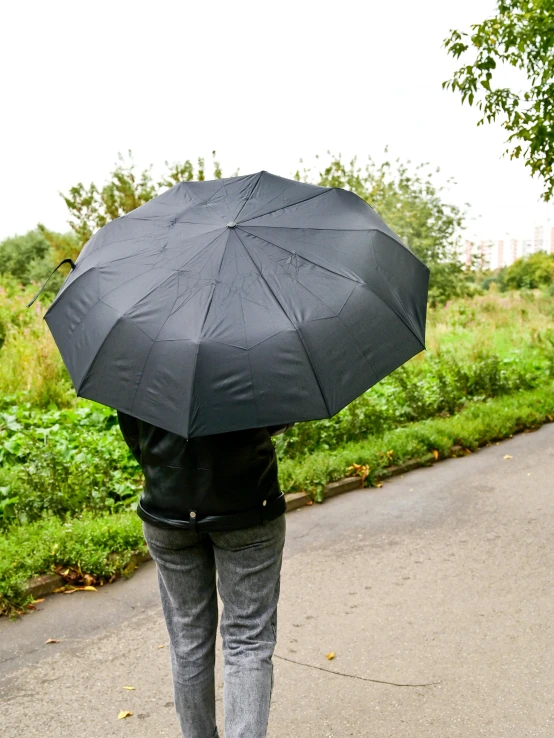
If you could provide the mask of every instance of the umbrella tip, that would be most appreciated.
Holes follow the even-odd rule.
[[[236,227],[236,225],[237,225],[235,221],[230,221],[227,225],[227,227],[232,228]]]

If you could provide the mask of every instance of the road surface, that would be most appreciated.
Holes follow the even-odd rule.
[[[278,616],[278,641],[275,653],[275,683],[268,738],[478,738],[552,738],[554,734],[554,424],[459,459],[448,460],[389,481],[380,489],[361,489],[287,514],[287,533]],[[95,592],[51,596],[33,613],[16,622],[0,619],[0,733],[7,738],[109,738],[117,736],[180,738],[173,706],[167,635],[158,599],[154,562],[147,562],[129,581],[119,581]],[[218,632],[216,669],[218,724],[223,737],[221,640]],[[132,717],[117,721],[119,710],[132,710]],[[58,644],[44,645],[46,638],[61,639]]]

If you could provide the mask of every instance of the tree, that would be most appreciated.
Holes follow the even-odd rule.
[[[452,30],[444,42],[447,52],[457,60],[467,53],[472,57],[456,71],[451,79],[443,82],[443,87],[461,93],[463,103],[474,104],[483,114],[477,125],[482,125],[499,119],[503,128],[509,133],[505,152],[512,159],[522,157],[532,176],[536,175],[544,181],[543,200],[550,201],[554,192],[554,69],[554,0],[498,0],[496,14],[480,23],[472,25],[470,33]],[[508,65],[522,71],[527,80],[526,88],[517,92],[500,84],[502,67]]]
[[[73,256],[78,252],[76,239],[73,233],[60,234],[49,230],[39,223],[37,228],[24,234],[6,239],[0,243],[0,274],[9,275],[24,285],[31,283],[44,283],[51,274],[55,266],[66,256]],[[67,273],[60,270],[52,276],[45,289],[46,294],[56,294],[64,280]]]
[[[38,266],[42,271],[46,262],[48,268],[51,262],[50,244],[39,230],[35,229],[25,234],[8,238],[0,243],[0,274],[10,274],[22,283],[28,283],[30,279],[30,273],[36,271]]]
[[[69,224],[77,236],[79,251],[95,232],[107,223],[139,207],[179,181],[205,180],[205,160],[199,157],[196,172],[193,164],[187,160],[183,163],[170,164],[166,160],[167,171],[159,182],[154,181],[150,167],[136,174],[131,150],[128,150],[128,163],[119,152],[118,161],[107,182],[100,188],[93,183],[86,186],[81,182],[71,188],[67,195],[61,194],[70,212]],[[220,165],[215,159],[215,151],[212,151],[214,171],[213,176],[218,179],[222,177]]]
[[[505,278],[505,287],[509,289],[534,289],[544,287],[554,283],[554,255],[541,252],[537,252],[526,258],[519,259],[507,268]]]
[[[339,187],[352,191],[370,204],[411,250],[431,269],[430,288],[430,299],[432,304],[442,303],[452,297],[467,294],[469,290],[463,266],[458,257],[461,243],[461,234],[466,213],[454,205],[443,202],[442,188],[435,185],[426,164],[419,164],[411,173],[407,165],[397,160],[393,163],[387,161],[377,166],[369,156],[364,168],[358,166],[356,156],[346,165],[338,154],[317,176],[307,169],[295,174],[296,180],[311,181],[323,186]]]

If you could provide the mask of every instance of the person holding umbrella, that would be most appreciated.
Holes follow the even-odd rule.
[[[224,663],[224,708],[226,738],[263,738],[266,734],[274,679],[272,657],[276,641],[280,575],[286,528],[286,502],[279,485],[273,436],[302,421],[329,418],[423,348],[429,271],[362,198],[345,190],[306,184],[264,172],[214,181],[182,182],[128,214],[105,225],[87,242],[45,317],[79,395],[116,408],[122,435],[144,472],[144,489],[137,506],[147,544],[157,565],[161,601],[169,636],[176,710],[185,738],[218,738],[215,716],[214,651],[218,617],[216,585],[223,603],[221,623]]]
[[[224,704],[227,736],[265,736],[274,681],[272,657],[276,642],[281,563],[286,531],[284,498],[279,488],[276,456],[270,436],[282,433],[293,425],[231,432],[187,439],[118,411],[121,433],[145,473],[145,490],[136,510],[143,521],[144,536],[156,565],[162,606],[169,635],[175,706],[183,737],[218,736],[215,720],[215,690],[214,681],[215,643],[218,620],[216,577],[224,606],[221,623],[224,657]]]

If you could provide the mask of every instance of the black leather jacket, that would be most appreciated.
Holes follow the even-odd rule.
[[[140,464],[144,475],[144,489],[137,507],[138,517],[154,525],[202,531],[232,530],[265,523],[284,513],[286,509],[285,498],[279,487],[276,456],[271,436],[285,431],[295,424],[230,432],[188,439],[117,410],[119,425],[125,441]]]

